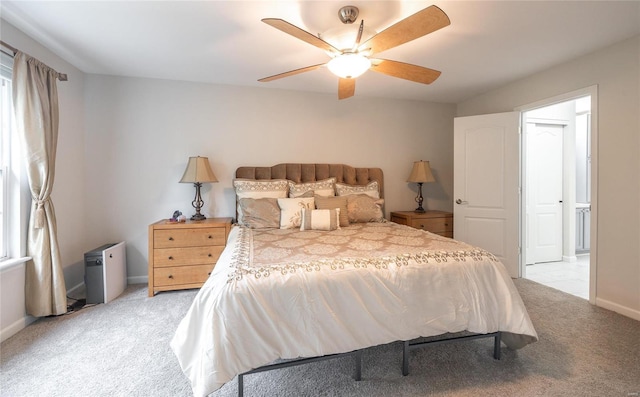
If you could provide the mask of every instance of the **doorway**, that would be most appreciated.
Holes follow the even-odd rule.
[[[591,154],[592,98],[589,94],[528,110],[522,113],[522,158],[523,205],[522,224],[523,261],[522,276],[540,283],[586,299],[590,298],[591,248],[590,230],[591,220]]]

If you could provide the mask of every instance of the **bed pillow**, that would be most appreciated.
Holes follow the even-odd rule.
[[[284,229],[299,228],[301,224],[302,208],[310,209],[314,209],[314,198],[277,198],[278,204],[280,208],[280,229]]]
[[[373,181],[365,185],[352,185],[340,183],[335,183],[336,195],[339,196],[344,196],[356,194],[365,194],[375,199],[380,199],[379,186],[378,181]]]
[[[347,206],[347,196],[323,197],[319,196],[315,196],[315,207],[318,209],[340,209],[339,217],[339,221],[340,227],[344,227],[349,226],[349,222]]]
[[[349,222],[351,223],[374,222],[380,222],[384,220],[384,215],[382,211],[383,199],[375,199],[365,194],[356,194],[347,196],[347,206]]]
[[[286,198],[288,193],[288,180],[284,179],[266,180],[234,179],[233,184],[236,194],[238,223],[243,223],[243,218],[242,209],[239,202],[240,198]]]
[[[320,209],[312,210],[304,208],[302,210],[302,216],[300,229],[301,231],[308,230],[319,230],[328,231],[340,229],[340,224],[339,220],[340,210],[339,208],[333,209]]]
[[[261,198],[257,199],[249,198],[240,198],[239,202],[243,215],[243,225],[247,226],[253,229],[280,228],[280,210],[276,198]]]
[[[336,179],[337,178],[333,177],[322,180],[313,182],[300,183],[296,183],[292,181],[289,181],[289,197],[292,198],[299,197],[310,192],[311,192],[311,196],[316,195],[325,197],[330,196],[335,196],[335,187]]]

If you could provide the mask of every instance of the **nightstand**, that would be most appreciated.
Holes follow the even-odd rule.
[[[434,233],[446,237],[453,238],[453,213],[449,212],[433,210],[428,210],[422,213],[411,211],[403,211],[391,212],[390,218],[392,222],[402,224]]]
[[[149,225],[148,293],[151,298],[157,291],[164,291],[195,288],[200,288],[208,278],[225,246],[230,231],[232,218],[210,218],[200,221],[189,221],[178,223],[162,220]]]

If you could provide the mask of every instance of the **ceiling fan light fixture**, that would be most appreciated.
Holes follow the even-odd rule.
[[[337,56],[330,60],[327,65],[330,71],[337,76],[343,78],[354,78],[358,77],[368,70],[371,66],[371,61],[367,58],[359,54],[351,53],[345,53]]]

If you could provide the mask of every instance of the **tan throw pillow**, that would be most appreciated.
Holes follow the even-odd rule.
[[[375,199],[365,194],[347,195],[347,200],[348,218],[351,223],[380,222],[384,219],[384,215],[382,212],[383,199]]]
[[[340,209],[339,218],[340,223],[340,227],[344,227],[349,226],[349,220],[347,206],[347,196],[323,197],[319,196],[315,196],[315,205],[317,209]]]
[[[340,208],[333,209],[311,210],[304,208],[302,210],[302,217],[300,229],[301,231],[308,230],[317,230],[328,231],[340,229],[339,220]]]
[[[243,216],[239,201],[242,198],[286,198],[288,191],[288,180],[285,179],[269,180],[234,179],[233,184],[236,194],[238,223],[243,223]]]
[[[257,199],[247,198],[242,198],[238,200],[243,213],[243,225],[247,226],[253,229],[279,228],[280,224],[280,210],[276,198],[261,198]]]
[[[332,177],[323,180],[312,182],[301,183],[297,184],[292,181],[289,181],[289,197],[291,198],[300,197],[306,193],[311,192],[311,198],[313,195],[317,195],[325,197],[330,196],[335,196],[335,186],[336,178]]]
[[[380,199],[379,186],[378,181],[373,181],[365,185],[352,185],[340,183],[335,183],[336,196],[343,196],[357,194],[365,194],[375,199]]]
[[[278,198],[277,201],[281,211],[280,214],[280,229],[299,228],[301,223],[301,213],[303,208],[310,209],[314,209],[314,198]]]

